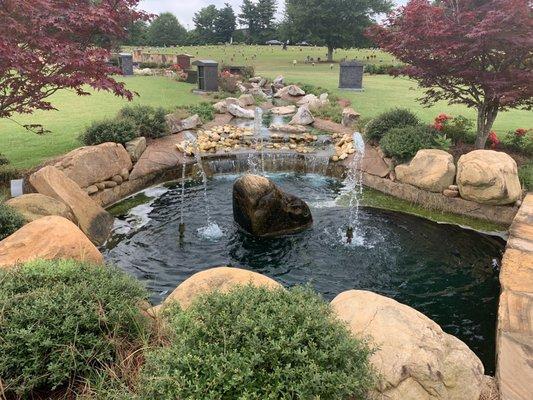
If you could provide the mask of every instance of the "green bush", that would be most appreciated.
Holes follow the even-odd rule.
[[[307,94],[315,94],[318,98],[321,94],[326,93],[328,94],[328,98],[331,102],[335,102],[340,99],[337,96],[333,94],[327,89],[321,87],[306,83],[298,83],[297,86],[298,86]]]
[[[10,162],[8,158],[4,155],[0,153],[0,166],[2,166],[10,164]]]
[[[108,142],[114,142],[123,144],[139,136],[135,123],[127,119],[108,119],[106,120],[98,121],[91,124],[81,136],[81,141],[86,145],[95,145]]]
[[[8,186],[11,180],[19,178],[21,175],[21,171],[9,165],[0,165],[0,186]]]
[[[165,118],[166,113],[164,109],[160,107],[157,108],[149,106],[139,105],[128,106],[121,109],[119,113],[119,117],[133,122],[137,128],[137,135],[149,138],[159,138],[168,135],[168,130]]]
[[[519,178],[523,189],[527,190],[528,191],[533,191],[533,163],[531,162],[522,166],[518,169]]]
[[[454,144],[463,143],[473,143],[475,140],[475,134],[473,131],[473,122],[463,116],[460,115],[448,120],[444,123],[441,132],[442,134],[446,135],[447,138],[451,139]]]
[[[402,162],[407,161],[416,155],[419,150],[435,147],[435,137],[439,134],[433,127],[422,125],[418,125],[416,126],[408,126],[401,128],[396,128],[389,130],[381,140],[380,143],[381,148],[386,155],[393,158],[398,161]]]
[[[342,123],[342,110],[341,106],[337,103],[330,103],[329,104],[316,110],[312,111],[312,113],[315,117],[323,119],[330,120],[337,123]]]
[[[139,341],[148,325],[139,308],[139,303],[146,298],[146,293],[139,283],[114,268],[90,265],[72,261],[37,261],[12,269],[0,269],[0,378],[7,395],[15,395],[31,399],[34,392],[47,393],[56,388],[72,387],[109,366],[117,359],[119,352]]]
[[[365,129],[365,136],[371,143],[379,143],[388,131],[392,129],[418,125],[420,122],[417,116],[409,110],[397,108],[390,110],[379,115],[368,123]]]
[[[152,351],[147,356],[146,363],[141,372],[140,385],[141,399],[229,399],[347,399],[353,396],[361,400],[374,383],[374,374],[369,362],[371,351],[365,342],[353,337],[342,323],[336,319],[330,306],[308,289],[274,290],[244,286],[226,294],[217,293],[201,296],[187,311],[181,311],[178,306],[169,307],[165,312],[172,335],[170,346]]]
[[[194,105],[189,106],[188,109],[190,115],[198,114],[203,122],[208,122],[213,120],[216,112],[212,104],[208,102],[201,102],[201,103]]]
[[[25,224],[25,220],[23,216],[14,208],[3,203],[0,203],[0,240],[2,240],[13,233],[19,229]],[[1,322],[1,316],[0,319]]]
[[[401,65],[383,64],[368,64],[364,66],[364,72],[368,74],[377,75],[384,75],[389,74],[395,69],[397,69],[401,67]]]

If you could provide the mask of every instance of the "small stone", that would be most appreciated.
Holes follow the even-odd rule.
[[[117,182],[113,181],[104,181],[103,183],[105,186],[105,188],[113,188],[117,186],[118,186]]]
[[[443,191],[443,195],[450,198],[454,198],[459,197],[459,191],[449,190],[451,189],[447,189]]]
[[[459,189],[457,185],[450,185],[448,188],[449,190],[458,191]]]
[[[121,178],[122,176],[123,181],[129,180],[128,179],[129,177],[129,173],[128,169],[123,169],[120,174]]]
[[[123,181],[123,179],[121,175],[116,175],[114,176],[113,176],[111,180],[117,183],[117,185],[120,185]]]
[[[97,186],[95,185],[91,185],[85,189],[87,193],[87,194],[91,195],[97,193],[99,190]]]
[[[104,182],[99,182],[94,185],[99,189],[97,190],[104,190],[106,187]]]

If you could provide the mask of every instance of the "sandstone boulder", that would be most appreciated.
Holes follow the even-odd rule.
[[[506,153],[489,150],[476,150],[460,157],[458,162],[457,181],[460,193],[462,198],[484,204],[501,205],[513,204],[520,199],[522,194],[516,162]]]
[[[181,119],[173,114],[169,114],[165,117],[170,134],[175,134],[184,131],[189,130],[193,130],[202,124],[201,118],[196,114],[185,119]]]
[[[47,216],[60,216],[76,223],[76,219],[68,206],[62,202],[54,198],[37,193],[33,193],[31,194],[27,194],[7,200],[6,204],[18,210],[23,216],[27,222],[31,222],[40,218]]]
[[[254,119],[255,118],[254,111],[252,110],[248,110],[238,105],[234,104],[229,104],[227,108],[229,113],[235,117],[238,118],[250,119]]]
[[[311,227],[313,220],[309,207],[303,200],[293,195],[285,193],[269,179],[255,175],[245,175],[236,181],[233,188],[233,209],[234,219],[241,228],[254,236],[271,237],[296,233]]]
[[[147,147],[147,142],[145,137],[139,137],[126,143],[125,146],[126,150],[130,156],[132,163],[136,163],[140,158],[146,149]]]
[[[271,109],[272,114],[279,115],[286,115],[295,114],[297,110],[296,106],[292,105],[287,105],[289,106],[285,106],[275,107]]]
[[[284,85],[284,77],[281,75],[275,78],[273,82],[273,85],[277,86],[282,85]]]
[[[61,216],[47,216],[34,221],[26,225],[7,238],[0,242],[0,267],[8,267],[38,259],[72,259],[94,263],[103,263],[103,258],[98,250],[76,225]]]
[[[360,118],[360,114],[356,112],[353,108],[349,107],[347,107],[343,109],[342,116],[342,125],[346,127],[352,128]]]
[[[239,105],[244,108],[245,107],[251,106],[255,104],[255,100],[252,94],[244,94],[239,97]]]
[[[195,298],[203,294],[210,293],[215,291],[226,292],[237,286],[251,285],[256,286],[263,286],[274,289],[282,286],[269,277],[251,271],[229,267],[219,267],[202,271],[195,274],[186,280],[173,291],[164,302],[164,305],[177,301],[183,309],[188,308]]]
[[[115,143],[104,143],[99,145],[83,147],[73,150],[62,158],[55,166],[59,170],[76,183],[83,189],[98,182],[104,181],[121,172],[125,168],[131,171],[132,165],[132,161],[127,151],[121,144]]]
[[[274,124],[269,127],[269,131],[276,132],[283,132],[293,134],[302,134],[306,133],[309,129],[305,126],[299,125],[282,125]]]
[[[304,91],[299,87],[296,85],[291,85],[289,86],[288,87],[287,92],[289,95],[294,97],[303,96],[305,95],[305,91]]]
[[[441,193],[454,183],[456,168],[454,162],[453,156],[445,151],[434,149],[419,150],[409,164],[398,165],[395,169],[396,177],[398,181],[412,185],[422,189],[437,193]]]
[[[52,166],[48,166],[39,170],[30,176],[29,180],[32,186],[41,194],[52,197],[66,204],[72,211],[81,229],[94,244],[101,245],[108,239],[114,220],[113,217],[91,199],[88,194],[62,172]]]
[[[307,106],[301,106],[298,110],[297,112],[289,123],[291,125],[309,125],[313,124],[315,120],[312,114]]]
[[[352,290],[340,294],[332,302],[332,306],[339,317],[346,322],[352,333],[360,337],[368,337],[378,348],[377,352],[372,356],[371,361],[381,378],[377,388],[377,397],[392,400],[479,400],[484,380],[484,369],[482,363],[468,347],[458,339],[446,333],[434,322],[419,312],[392,299],[368,291]]]

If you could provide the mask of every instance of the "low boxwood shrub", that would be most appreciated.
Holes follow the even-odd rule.
[[[420,122],[417,116],[409,110],[397,108],[383,113],[371,120],[367,125],[365,129],[365,136],[371,143],[378,144],[388,131],[395,128],[400,128],[408,126],[415,126],[421,123]]]
[[[133,106],[127,106],[121,109],[119,113],[119,118],[128,120],[134,123],[137,129],[137,135],[149,138],[159,138],[165,136],[169,133],[165,118],[166,112],[161,106],[157,108],[143,105],[137,105]]]
[[[17,179],[17,178],[21,177],[22,173],[21,171],[14,167],[10,165],[0,165],[0,186],[9,186],[11,180]]]
[[[433,148],[435,147],[435,139],[438,133],[433,127],[424,125],[418,125],[414,126],[408,126],[400,128],[394,128],[388,131],[381,140],[380,143],[381,148],[387,157],[391,157],[400,162],[404,162],[409,160],[416,155],[417,152],[422,149]]]
[[[123,144],[138,137],[138,131],[137,127],[133,121],[128,119],[121,118],[119,119],[109,119],[95,122],[90,125],[80,137],[81,141],[86,145],[96,145],[108,142],[114,142]]]
[[[25,220],[23,216],[14,208],[3,203],[0,203],[0,240],[4,239],[8,236],[12,234],[19,229],[25,224]]]
[[[140,398],[145,399],[173,400],[180,399],[334,399],[363,398],[375,381],[369,358],[372,352],[365,342],[352,336],[344,324],[337,320],[329,305],[307,288],[283,289],[273,290],[244,286],[225,294],[217,292],[199,297],[187,311],[181,311],[179,306],[169,306],[164,312],[172,336],[170,346],[149,352],[140,376]]]
[[[119,352],[136,344],[144,334],[147,323],[139,308],[139,303],[146,298],[145,290],[133,279],[111,267],[90,265],[73,261],[36,261],[11,269],[0,269],[0,377],[5,395],[32,398],[34,393],[48,393],[57,388],[74,387],[92,375],[111,365],[117,358]]]

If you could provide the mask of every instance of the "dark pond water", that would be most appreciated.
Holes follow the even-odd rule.
[[[499,292],[498,266],[504,244],[501,239],[453,226],[438,224],[415,216],[372,209],[363,209],[359,215],[358,235],[351,246],[342,242],[342,233],[349,211],[335,202],[341,191],[343,184],[336,180],[314,175],[275,174],[269,176],[285,190],[298,195],[309,203],[315,221],[312,229],[297,235],[275,239],[255,239],[238,230],[232,219],[232,186],[237,175],[221,175],[209,181],[207,188],[211,220],[221,229],[223,235],[219,239],[207,238],[197,230],[206,226],[206,211],[203,186],[198,182],[187,184],[184,204],[186,231],[184,241],[180,243],[178,229],[180,218],[181,190],[178,184],[150,189],[143,194],[150,199],[117,218],[114,234],[103,250],[105,257],[145,283],[151,292],[154,304],[160,302],[180,283],[195,273],[209,267],[227,264],[247,268],[272,277],[287,286],[309,283],[328,300],[348,289],[366,289],[391,297],[420,311],[440,324],[445,331],[458,337],[469,345],[484,362],[488,374],[494,370],[494,348],[497,302]]]

